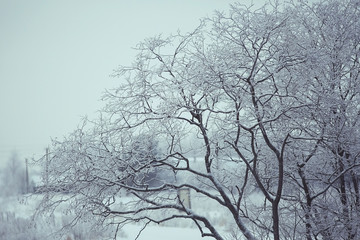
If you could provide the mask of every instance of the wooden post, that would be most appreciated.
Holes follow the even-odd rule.
[[[25,179],[26,189],[26,193],[29,193],[29,180],[28,165],[28,160],[26,157],[25,162],[26,166],[25,173]]]
[[[49,168],[48,170],[49,166],[49,149],[47,146],[46,151],[46,159],[45,174],[45,188],[48,189],[49,179],[49,172],[48,174]]]
[[[178,196],[180,203],[181,204],[185,207],[191,209],[191,203],[190,194],[190,190],[189,188],[185,188],[183,189],[178,189]]]

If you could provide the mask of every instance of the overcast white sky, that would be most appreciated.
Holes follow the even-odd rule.
[[[130,65],[135,53],[131,48],[145,38],[160,33],[166,34],[180,30],[189,31],[196,27],[201,17],[212,14],[215,9],[226,9],[233,0],[110,0],[104,1],[78,0],[0,0],[0,162],[0,166],[8,159],[12,151],[16,150],[22,159],[42,156],[52,137],[62,138],[77,127],[82,115],[94,116],[103,104],[99,100],[105,88],[115,87],[119,79],[108,77],[118,65]],[[248,4],[248,0],[240,0]]]

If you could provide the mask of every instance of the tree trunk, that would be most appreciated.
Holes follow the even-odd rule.
[[[302,182],[303,188],[305,194],[306,200],[306,205],[303,206],[305,214],[305,218],[306,236],[306,240],[312,240],[311,231],[312,233],[312,227],[310,222],[311,216],[310,212],[311,212],[312,205],[312,201],[309,188],[303,171],[301,167],[300,165],[298,171]]]
[[[279,225],[280,225],[279,220],[278,206],[278,202],[273,202],[272,206],[273,228],[273,232],[274,240],[280,240],[280,236]]]

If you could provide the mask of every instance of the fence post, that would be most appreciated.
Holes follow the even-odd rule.
[[[180,202],[180,204],[181,204],[187,208],[191,209],[191,203],[190,192],[190,188],[181,188],[183,189],[178,189],[178,198]]]

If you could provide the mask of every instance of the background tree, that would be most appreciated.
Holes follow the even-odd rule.
[[[8,161],[5,167],[2,172],[1,176],[2,180],[2,190],[1,195],[6,197],[7,196],[12,196],[21,194],[26,193],[25,169],[24,167],[25,163],[21,161],[16,152],[13,152]]]
[[[358,122],[359,30],[359,1],[335,1],[329,0],[309,6],[302,1],[291,4],[270,3],[257,10],[237,4],[231,6],[228,14],[218,12],[203,21],[193,32],[166,37],[158,36],[145,40],[137,46],[138,54],[132,66],[119,68],[114,74],[122,79],[120,86],[103,97],[107,104],[97,121],[85,121],[79,128],[62,141],[54,141],[50,160],[47,164],[49,185],[41,207],[52,210],[66,201],[79,219],[97,216],[101,223],[114,224],[120,227],[128,222],[163,223],[176,219],[191,220],[203,235],[219,239],[226,239],[215,219],[208,215],[208,209],[193,208],[183,203],[178,194],[179,190],[190,188],[194,201],[208,201],[218,211],[227,216],[230,225],[248,239],[303,239],[304,235],[309,239],[355,239],[358,235],[356,230],[359,195],[358,176]],[[120,198],[126,192],[128,199]],[[58,194],[66,189],[67,195]],[[197,162],[193,159],[196,151]]]

